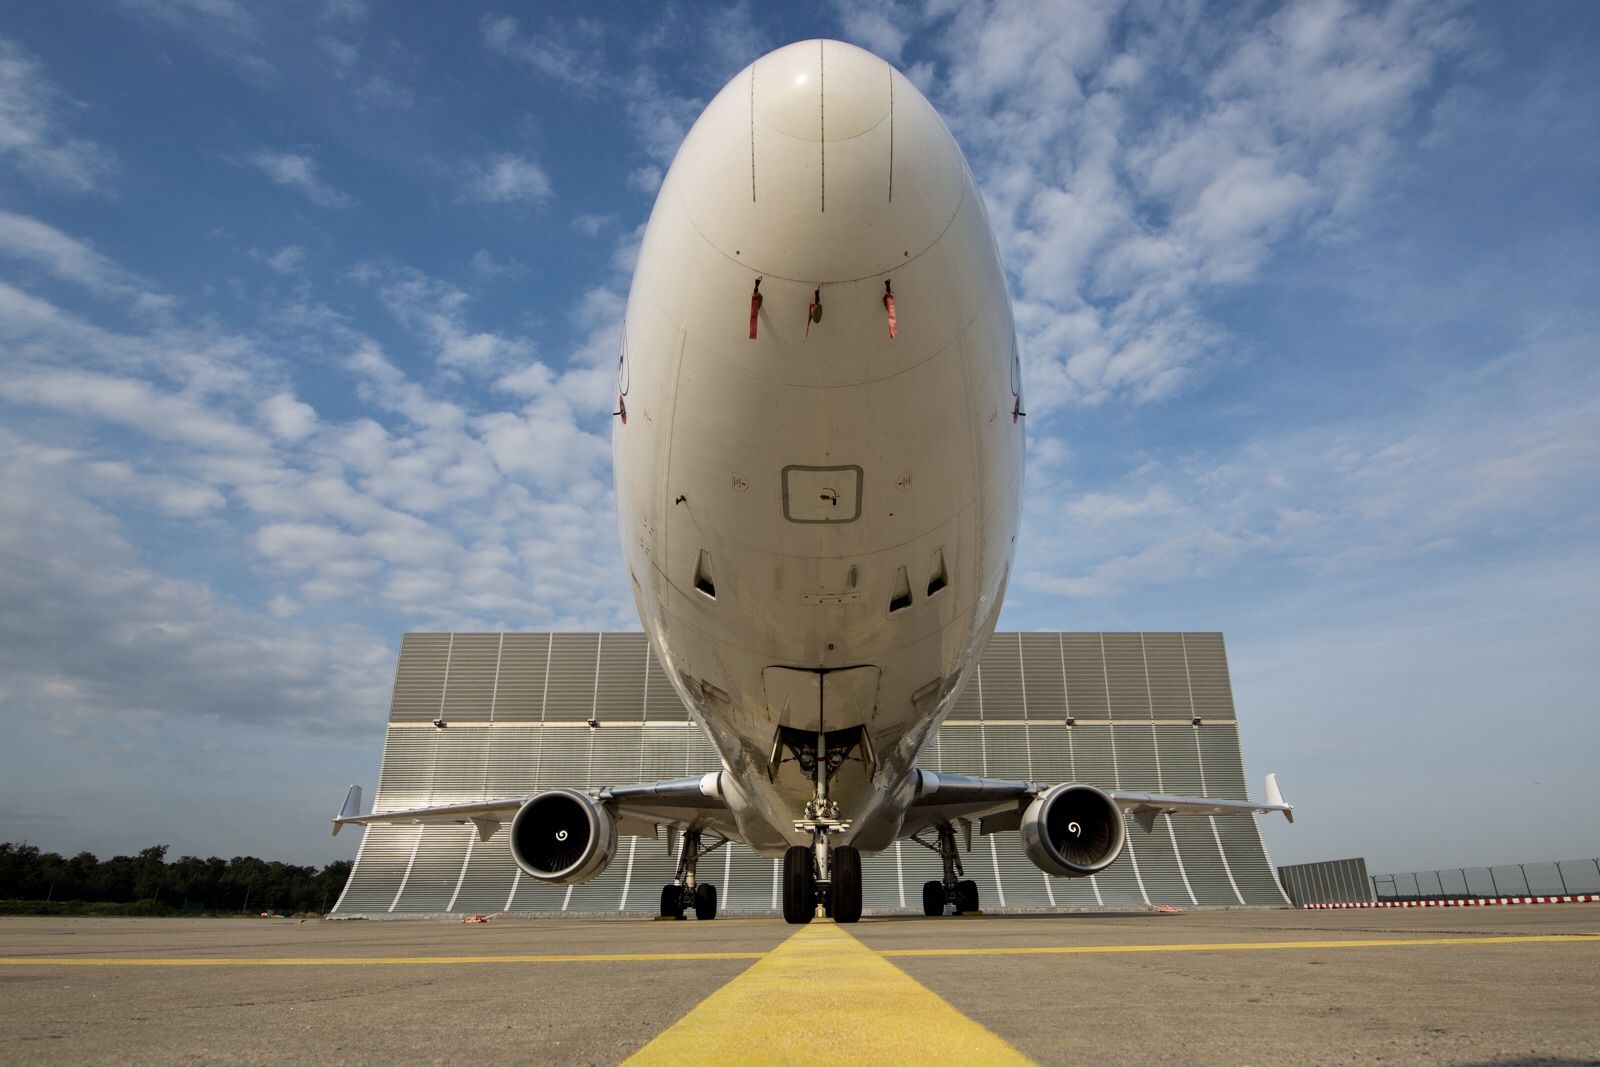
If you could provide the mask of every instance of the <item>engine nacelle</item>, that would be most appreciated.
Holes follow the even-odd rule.
[[[513,819],[510,830],[510,847],[513,858],[523,872],[536,880],[558,884],[575,884],[588,881],[602,872],[616,853],[618,836],[615,822],[607,810],[587,795],[572,789],[555,789],[540,793],[526,802]]]
[[[1039,868],[1049,874],[1067,877],[1085,877],[1105,869],[1119,856],[1125,841],[1125,825],[1121,811],[1107,794],[1093,786],[1077,783],[1067,783],[1055,786],[1037,797],[1024,812],[1020,828],[1021,839],[1027,856]]]

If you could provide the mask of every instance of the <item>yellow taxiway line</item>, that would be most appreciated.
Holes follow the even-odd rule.
[[[690,952],[674,953],[390,957],[180,957],[126,958],[0,957],[0,966],[202,966],[327,966],[512,964],[739,960],[761,960],[772,954],[761,952]],[[1600,933],[1551,935],[1523,935],[1451,938],[1357,939],[1308,941],[1020,947],[987,946],[970,948],[892,949],[867,950],[884,957],[993,956],[1225,951],[1474,945],[1556,942],[1591,943],[1600,941]]]
[[[697,953],[543,955],[501,955],[434,957],[254,957],[78,958],[14,957],[0,959],[0,966],[33,965],[71,966],[320,966],[516,964],[584,962],[698,961],[731,959],[755,960],[767,955],[761,952],[703,952]]]
[[[1544,942],[1600,942],[1600,934],[1568,934],[1564,935],[1533,935],[1444,938],[1356,939],[1309,941],[1084,946],[998,947],[939,949],[880,949],[878,954],[889,957],[922,957],[1000,955],[1038,955],[1261,950],[1501,944]]]
[[[971,1019],[833,923],[819,920],[806,926],[712,995],[622,1063],[627,1067],[684,1064],[727,1065],[764,1064],[928,1064],[1029,1065],[1031,1061],[1003,1039]]]

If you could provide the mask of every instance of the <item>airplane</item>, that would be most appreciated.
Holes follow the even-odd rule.
[[[661,915],[715,917],[716,887],[697,878],[697,861],[731,841],[782,861],[782,913],[790,924],[808,923],[819,911],[848,924],[862,915],[862,859],[909,838],[939,852],[944,876],[923,886],[926,915],[979,911],[978,885],[962,877],[956,833],[1018,831],[1031,862],[1053,876],[1086,877],[1110,866],[1124,847],[1124,812],[1148,833],[1158,816],[1293,812],[1269,774],[1266,803],[1109,790],[1089,782],[1033,783],[920,771],[916,759],[956,701],[997,623],[1014,554],[1022,503],[1025,407],[1011,302],[993,229],[963,153],[934,108],[910,80],[875,54],[839,41],[811,39],[760,57],[715,96],[689,132],[663,180],[641,244],[626,311],[612,432],[620,540],[644,632],[678,693],[719,754],[723,769],[705,776],[360,815],[360,789],[353,786],[333,829],[352,823],[473,823],[485,842],[509,820],[509,850],[523,873],[544,883],[578,884],[598,875],[616,854],[618,835],[654,836],[664,826],[678,856],[675,882],[662,888]]]

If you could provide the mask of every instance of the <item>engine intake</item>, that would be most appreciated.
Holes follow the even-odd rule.
[[[555,789],[538,794],[524,804],[513,819],[510,831],[510,845],[513,858],[523,872],[540,881],[558,884],[575,884],[589,881],[604,870],[616,852],[617,834],[615,822],[605,808],[583,793],[570,789]]]
[[[1125,824],[1121,813],[1114,801],[1100,789],[1082,783],[1067,783],[1054,786],[1036,798],[1023,813],[1020,832],[1025,851],[1030,861],[1047,873],[1066,877],[1086,877],[1104,869],[1119,857],[1125,838]]]

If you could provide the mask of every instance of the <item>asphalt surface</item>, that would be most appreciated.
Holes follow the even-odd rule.
[[[323,1064],[617,1063],[637,1052],[795,933],[779,920],[726,918],[714,922],[498,920],[482,925],[413,921],[3,918],[0,929],[0,1064],[294,1063]],[[1258,911],[867,919],[845,930],[966,1016],[1038,1063],[1600,1064],[1600,941],[1574,937],[1600,934],[1600,905],[1566,904],[1482,908],[1320,912]],[[752,1016],[745,1063],[782,1059],[759,1041],[771,1029]],[[1555,937],[1559,940],[1488,942],[1497,937]],[[807,991],[794,990],[794,1011],[805,1012]],[[791,1063],[815,1058],[793,1049]]]

